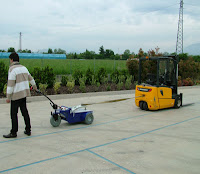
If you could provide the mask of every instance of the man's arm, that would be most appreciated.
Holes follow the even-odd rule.
[[[9,103],[11,99],[14,89],[14,88],[16,81],[16,76],[14,72],[12,71],[11,73],[10,70],[8,74],[7,89],[7,98],[6,102]]]
[[[30,74],[29,72],[28,79],[32,86],[34,90],[37,90],[37,87],[34,79],[33,78]]]

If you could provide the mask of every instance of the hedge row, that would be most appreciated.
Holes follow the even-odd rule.
[[[71,77],[65,75],[63,76],[61,81],[61,85],[69,85],[71,84],[67,82],[74,82],[74,85],[80,85],[85,86],[82,84],[89,85],[97,85],[109,82],[114,82],[112,83],[118,84],[122,82],[122,80],[124,84],[128,78],[129,79],[130,75],[132,77],[131,81],[133,82],[137,80],[138,74],[138,61],[136,60],[128,59],[126,63],[127,69],[119,71],[120,70],[116,70],[113,72],[108,76],[108,73],[107,73],[105,68],[101,68],[95,73],[89,67],[85,73],[79,70],[80,69],[75,70],[75,71]],[[195,62],[191,57],[190,59],[184,60],[180,60],[179,65],[179,74],[180,78],[178,84],[181,85],[188,85],[199,84],[200,80],[200,62]],[[46,84],[48,89],[49,88],[55,87],[55,74],[53,70],[54,69],[47,66],[44,68],[38,68],[40,67],[34,68],[34,69],[31,73],[35,80],[39,88],[39,84]],[[0,70],[1,74],[0,79],[0,93],[2,92],[7,81],[8,69],[4,63],[0,61]],[[146,71],[147,71],[154,68],[154,64],[150,61],[146,61],[144,65]]]
[[[200,62],[195,62],[193,58],[189,58],[188,60],[180,60],[179,64],[178,65],[178,73],[181,79],[182,79],[180,83],[179,81],[179,84],[185,85],[188,84],[183,82],[188,80],[189,77],[190,79],[193,83],[194,84],[200,80]],[[138,74],[138,68],[139,64],[137,60],[128,59],[126,63],[128,70],[129,74],[130,74],[137,78],[134,80],[137,80]],[[151,61],[145,61],[143,65],[144,69],[144,71],[148,72],[149,70],[152,72],[154,68],[156,71],[156,67],[155,64]],[[191,82],[188,82],[189,85],[191,85]]]

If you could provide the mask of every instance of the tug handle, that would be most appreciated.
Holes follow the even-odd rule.
[[[44,96],[50,101],[50,105],[51,105],[53,109],[57,109],[58,107],[58,105],[54,103],[51,99],[39,90],[38,89],[34,91],[36,91],[36,92]],[[33,87],[31,86],[30,90],[33,90]]]

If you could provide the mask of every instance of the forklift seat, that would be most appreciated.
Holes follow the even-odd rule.
[[[147,77],[146,83],[152,85],[156,85],[156,78],[155,74],[149,73],[148,72]]]

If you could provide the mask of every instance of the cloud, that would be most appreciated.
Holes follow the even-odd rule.
[[[161,50],[173,52],[175,49],[178,20],[179,6],[180,0],[170,0],[166,1],[154,0],[143,0],[141,1],[135,0],[64,0],[20,0],[16,1],[5,1],[1,3],[0,9],[0,13],[5,15],[0,15],[1,26],[0,31],[0,49],[10,47],[12,42],[19,43],[19,32],[23,32],[22,43],[23,47],[35,51],[48,47],[65,49],[69,52],[75,50],[85,51],[86,48],[90,50],[98,51],[99,47],[103,44],[105,48],[113,49],[116,53],[120,48],[121,52],[126,49],[137,52],[141,46],[146,51],[157,46],[162,47]],[[200,14],[198,13],[200,4],[199,0],[184,0],[184,44],[189,44],[195,42],[200,42],[197,36],[200,34],[199,27],[199,20]]]

